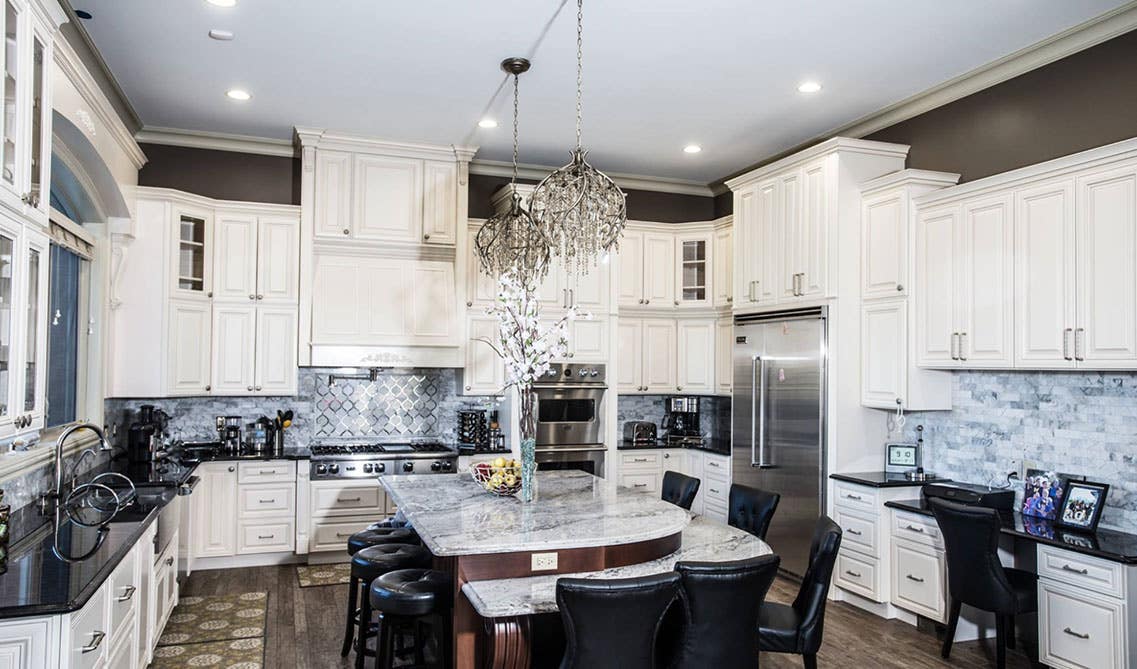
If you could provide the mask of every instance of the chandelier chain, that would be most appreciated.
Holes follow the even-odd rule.
[[[582,99],[583,77],[583,0],[577,0],[578,9],[577,18],[577,80],[576,109],[576,146],[579,151],[582,145],[581,137],[582,131]]]
[[[518,174],[519,148],[519,95],[518,91],[519,81],[519,77],[517,73],[513,73],[513,80],[514,87],[513,96],[513,139],[512,172],[511,185],[515,185]]]

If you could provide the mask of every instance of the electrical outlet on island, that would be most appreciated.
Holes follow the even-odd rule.
[[[548,553],[531,553],[531,571],[555,571],[558,567],[558,555],[555,551]]]

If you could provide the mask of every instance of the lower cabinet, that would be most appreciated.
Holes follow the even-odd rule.
[[[49,649],[53,650],[58,648],[57,634],[55,620],[47,618],[32,618],[0,623],[0,667],[7,669],[47,669],[55,666],[48,655]]]
[[[290,553],[295,549],[296,495],[296,462],[284,460],[204,463],[196,471],[201,480],[192,497],[194,533],[192,555],[195,559],[220,558],[263,553]]]
[[[893,511],[891,538],[891,601],[895,606],[942,623],[947,620],[947,596],[946,563],[939,527],[934,518],[901,511]]]
[[[381,484],[373,479],[349,480],[314,481],[309,484],[309,553],[346,551],[348,537],[395,511]]]
[[[617,459],[618,467],[617,481],[619,485],[657,495],[662,494],[662,478],[667,471],[674,471],[700,479],[700,488],[691,509],[692,513],[725,523],[727,519],[730,482],[730,457],[700,451],[676,448],[672,449],[639,449],[632,451],[622,451]]]

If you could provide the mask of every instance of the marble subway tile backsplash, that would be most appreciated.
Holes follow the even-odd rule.
[[[1111,485],[1101,525],[1137,533],[1137,372],[990,372],[970,371],[953,374],[953,411],[909,413],[905,427],[906,437],[915,440],[917,425],[925,425],[925,467],[932,472],[962,481],[995,484],[1004,483],[1008,472],[1018,469],[1023,461],[1036,468],[1078,475]],[[1021,498],[1021,483],[1014,484]]]
[[[620,395],[617,401],[617,438],[622,439],[624,423],[630,421],[651,421],[661,428],[666,411],[664,402],[670,395]],[[727,397],[711,396],[700,396],[700,429],[704,436],[720,439],[729,439],[731,427],[731,399]],[[662,437],[662,428],[659,433]]]

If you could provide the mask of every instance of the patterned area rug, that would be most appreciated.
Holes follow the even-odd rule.
[[[242,594],[211,596],[196,596],[182,597],[172,614],[158,643],[159,646],[177,646],[243,639],[256,639],[264,636],[267,605],[267,592],[251,592]],[[194,666],[214,666],[210,665],[189,665]]]
[[[309,587],[346,584],[350,583],[350,563],[333,563],[321,565],[301,565],[296,568],[300,587]]]
[[[149,666],[150,669],[184,669],[194,667],[208,667],[216,669],[262,669],[264,662],[264,638],[247,638],[212,642],[161,646],[155,649],[153,661]]]

